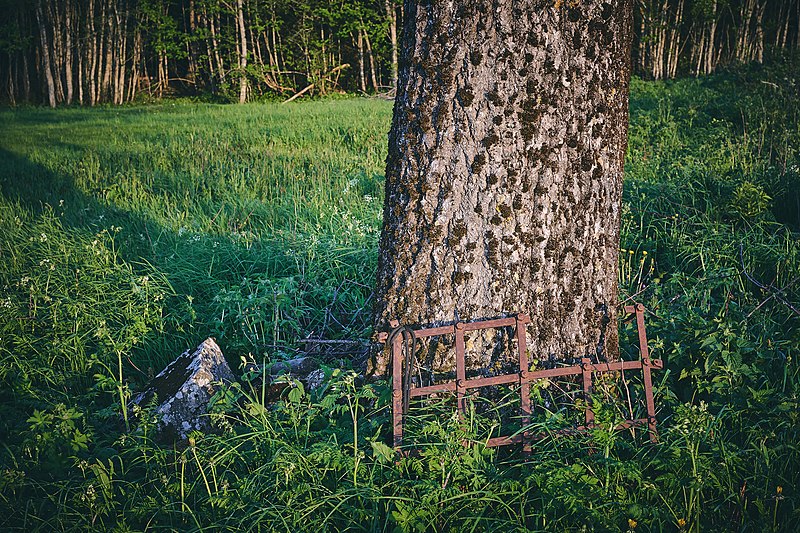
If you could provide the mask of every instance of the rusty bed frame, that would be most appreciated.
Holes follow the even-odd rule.
[[[600,363],[584,356],[579,364],[533,371],[529,370],[525,329],[531,319],[525,314],[504,318],[466,322],[457,322],[451,325],[428,328],[413,329],[413,335],[417,340],[444,335],[455,335],[456,379],[425,386],[415,386],[410,378],[404,387],[403,365],[405,352],[412,351],[403,347],[404,340],[403,335],[392,335],[386,332],[378,334],[378,342],[391,342],[392,409],[393,443],[395,448],[399,450],[403,443],[405,407],[412,398],[444,393],[456,393],[456,409],[462,417],[465,412],[465,401],[468,390],[497,385],[519,385],[521,428],[519,432],[509,436],[500,436],[488,439],[485,444],[491,448],[522,443],[524,452],[530,451],[532,442],[541,436],[524,429],[529,425],[532,412],[530,393],[532,383],[538,380],[568,376],[581,376],[585,424],[561,433],[582,432],[593,427],[595,419],[591,399],[594,374],[632,370],[641,370],[647,417],[626,420],[617,426],[618,430],[646,426],[651,442],[657,441],[655,405],[651,371],[663,368],[663,362],[659,359],[651,359],[644,325],[644,307],[640,304],[623,307],[626,316],[635,315],[639,345],[640,359]],[[514,327],[519,361],[519,372],[487,377],[467,378],[465,356],[465,334],[470,331]],[[396,330],[403,329],[395,319],[389,325]],[[404,388],[409,396],[405,398]]]

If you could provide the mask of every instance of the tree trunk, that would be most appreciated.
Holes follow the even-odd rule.
[[[76,67],[77,77],[77,85],[78,101],[80,105],[84,105],[84,85],[87,53],[86,53],[88,36],[80,37],[80,29],[77,29],[76,36],[77,47],[76,52],[77,63]],[[76,21],[76,25],[80,19],[79,17]]]
[[[104,58],[101,99],[105,99],[111,97],[111,87],[113,68],[113,63],[112,38],[114,30],[114,20],[111,12],[112,2],[108,0],[108,5],[104,4],[104,12],[105,30],[103,42]]]
[[[56,108],[56,103],[55,88],[53,74],[51,69],[50,48],[47,36],[47,30],[44,23],[41,2],[41,0],[38,0],[35,8],[41,46],[41,54],[42,70],[44,71],[48,101],[51,108]]]
[[[216,28],[219,24],[215,24],[215,19],[218,23],[219,12],[213,14],[209,18],[211,41],[215,60],[217,67],[217,71],[219,74],[220,80],[223,84],[225,81],[225,71],[219,48]]]
[[[380,92],[379,83],[376,74],[376,68],[375,61],[371,44],[368,33],[365,29],[363,33],[370,66],[370,72],[373,85],[374,89],[376,93]]]
[[[757,4],[756,25],[754,36],[754,50],[752,59],[753,59],[759,63],[763,63],[764,45],[763,19],[766,7],[766,2],[762,4]]]
[[[137,26],[134,33],[134,49],[133,66],[131,76],[131,82],[129,86],[129,92],[128,101],[133,101],[135,98],[140,76],[140,70],[142,66],[142,42],[141,32]]]
[[[366,80],[365,75],[364,54],[364,50],[362,30],[359,28],[357,31],[357,44],[358,52],[359,74],[359,87],[362,93],[366,93]]]
[[[11,52],[7,52],[8,58],[7,85],[7,92],[9,101],[9,105],[12,107],[16,105],[16,92],[14,80],[14,69],[12,68],[14,64],[14,56]]]
[[[72,30],[72,23],[73,11],[71,2],[68,0],[65,3],[65,17],[64,21],[65,41],[65,70],[66,92],[66,104],[72,104],[74,90],[73,83],[73,53]]]
[[[50,52],[49,56],[52,63],[52,70],[55,89],[56,103],[64,103],[65,97],[62,80],[63,48],[62,44],[63,36],[63,24],[61,20],[60,5],[53,5],[47,1],[47,10],[43,12],[46,21],[51,31]]]
[[[240,44],[240,59],[239,63],[240,73],[240,86],[239,103],[245,103],[247,99],[247,75],[246,71],[247,63],[247,43],[246,30],[244,18],[243,0],[237,0],[237,16]]]
[[[639,42],[638,55],[638,71],[640,74],[646,72],[647,66],[647,58],[649,46],[649,41],[646,37],[646,23],[648,15],[646,2],[643,0],[639,2],[639,11],[641,15],[640,21],[638,41]]]
[[[578,3],[520,3],[509,0],[456,0],[448,3],[408,0],[400,51],[400,70],[387,158],[385,206],[377,275],[375,329],[386,330],[390,318],[405,324],[430,326],[517,313],[530,313],[529,350],[538,358],[618,358],[617,281],[623,163],[627,139],[632,7],[630,0],[588,0]],[[498,340],[486,338],[466,349],[469,368],[487,368],[504,357],[491,355]],[[427,347],[435,371],[452,370],[452,358],[437,347]],[[388,352],[384,351],[373,360],[372,371],[382,375],[387,368]]]
[[[24,52],[22,55],[22,71],[23,69],[22,77],[24,93],[24,98],[26,102],[30,102],[31,98],[31,71],[29,65],[28,55]]]
[[[98,55],[97,50],[97,38],[95,33],[94,16],[94,0],[88,0],[87,16],[88,26],[87,45],[89,57],[87,63],[88,72],[87,73],[87,88],[89,95],[89,102],[92,107],[97,102],[96,94],[96,79],[97,59]]]
[[[187,47],[188,73],[189,79],[191,79],[195,86],[197,86],[198,64],[197,59],[196,26],[196,13],[194,0],[190,0],[189,2]]]
[[[718,23],[717,6],[717,0],[712,1],[713,18],[709,32],[708,43],[708,52],[706,57],[704,74],[711,74],[716,67],[716,56],[715,52],[716,32]]]
[[[392,61],[392,87],[396,89],[398,73],[398,57],[397,36],[397,32],[396,28],[397,24],[397,20],[395,6],[393,0],[385,0],[385,8],[389,24],[389,33],[391,45]]]
[[[737,39],[736,58],[741,62],[748,62],[751,58],[752,47],[751,24],[751,20],[755,10],[755,0],[745,0],[742,5],[740,13],[740,26],[738,29]]]

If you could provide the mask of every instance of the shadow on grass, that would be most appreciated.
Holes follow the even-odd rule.
[[[82,190],[68,170],[61,172],[5,149],[0,149],[0,192],[9,202],[18,202],[21,208],[38,215],[51,208],[65,230],[92,240],[96,234],[113,226],[122,228],[115,238],[117,255],[141,274],[156,271],[168,280],[175,294],[166,309],[170,326],[164,338],[153,339],[136,349],[147,360],[165,364],[188,347],[197,345],[205,337],[216,336],[232,366],[251,351],[259,358],[267,348],[275,350],[273,330],[283,329],[280,338],[290,344],[310,332],[327,337],[365,330],[368,313],[364,311],[370,288],[355,281],[364,277],[365,258],[371,251],[338,250],[325,243],[313,245],[314,249],[303,249],[307,242],[253,237],[246,241],[238,235],[207,234],[201,229],[189,230],[167,227],[142,213],[120,208],[102,197],[102,193]],[[84,153],[83,147],[55,140],[53,144],[74,158]],[[256,343],[243,333],[244,327],[260,328]],[[233,300],[220,304],[219,296]],[[126,186],[122,177],[116,186]]]

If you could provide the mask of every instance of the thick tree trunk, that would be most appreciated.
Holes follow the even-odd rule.
[[[539,359],[589,356],[612,359],[618,357],[617,310],[617,279],[623,163],[627,137],[632,6],[630,0],[589,0],[573,3],[456,0],[448,3],[407,1],[400,51],[400,68],[387,163],[384,223],[380,244],[375,313],[375,327],[383,331],[394,317],[404,324],[434,325],[526,312],[533,318],[528,330],[530,352]],[[498,341],[484,338],[483,342],[468,342],[467,355],[470,368],[487,368],[504,357],[491,355]],[[452,357],[429,345],[434,370],[452,370]],[[387,369],[388,351],[377,355],[371,370],[380,374]]]

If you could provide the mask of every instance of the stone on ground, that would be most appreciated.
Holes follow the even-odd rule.
[[[211,337],[200,344],[194,352],[188,350],[178,357],[165,368],[139,393],[132,399],[132,403],[144,408],[155,396],[157,404],[155,408],[156,421],[159,437],[166,440],[185,440],[192,431],[210,432],[212,427],[210,418],[207,414],[210,399],[219,388],[221,383],[232,383],[235,378],[219,347]]]

